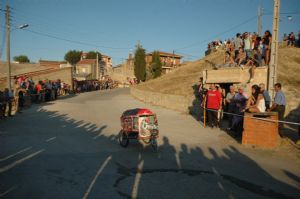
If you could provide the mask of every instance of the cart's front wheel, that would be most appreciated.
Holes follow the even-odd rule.
[[[129,143],[129,139],[127,134],[125,132],[121,131],[119,133],[118,141],[119,139],[119,144],[123,147],[127,147]]]
[[[151,142],[151,146],[153,151],[156,152],[158,151],[158,147],[157,140],[156,138],[152,137],[150,141]]]

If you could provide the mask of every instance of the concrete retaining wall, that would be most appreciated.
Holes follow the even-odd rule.
[[[149,104],[157,105],[170,109],[178,111],[184,113],[191,113],[191,108],[193,107],[193,103],[195,99],[191,97],[186,97],[177,95],[165,94],[147,91],[140,90],[134,87],[131,87],[130,91],[132,96],[146,103],[151,103]]]

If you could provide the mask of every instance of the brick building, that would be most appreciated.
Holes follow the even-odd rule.
[[[160,57],[160,58],[162,65],[163,73],[167,73],[174,68],[175,68],[181,65],[181,60],[182,56],[177,54],[168,53],[159,51]],[[153,52],[149,53],[147,53],[145,58],[147,66],[151,65],[152,61],[152,58]],[[129,56],[127,60],[127,65],[132,66],[134,65],[134,58],[131,53]]]

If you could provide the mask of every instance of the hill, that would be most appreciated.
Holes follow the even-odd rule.
[[[170,73],[159,78],[145,82],[137,86],[138,89],[146,90],[168,94],[172,94],[185,96],[189,96],[193,95],[193,91],[192,86],[199,83],[199,79],[202,75],[202,71],[206,69],[211,69],[213,64],[218,63],[222,63],[223,59],[224,51],[220,50],[209,55],[200,60],[188,63],[174,70]],[[300,80],[299,76],[300,72],[300,48],[279,48],[278,65],[278,81],[282,83],[283,85],[288,87],[288,89],[294,91],[300,98],[299,84],[300,86]]]

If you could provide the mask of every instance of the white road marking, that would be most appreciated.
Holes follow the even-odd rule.
[[[138,172],[136,174],[133,187],[132,188],[131,197],[132,199],[136,199],[138,195],[138,189],[140,182],[140,181],[142,174],[140,171],[142,171],[144,163],[144,160],[142,160],[139,164],[137,168],[138,170]]]
[[[46,142],[49,142],[57,138],[55,137],[53,137],[48,139],[47,138]]]
[[[41,150],[40,150],[25,157],[21,159],[16,161],[11,164],[0,168],[0,173],[2,173],[16,166],[29,159],[43,152],[44,151],[46,150],[43,149]]]
[[[104,169],[108,163],[111,159],[111,156],[107,157],[106,159],[97,172],[95,176],[89,186],[83,197],[83,199],[87,199],[97,179]]]
[[[6,157],[0,159],[0,162],[4,161],[13,157],[17,155],[27,151],[31,149],[33,147],[29,146],[31,147],[28,147],[17,152],[13,154]]]
[[[10,192],[16,189],[17,187],[18,186],[14,186],[12,187],[6,191],[2,193],[0,193],[0,197],[2,197],[9,193]]]

